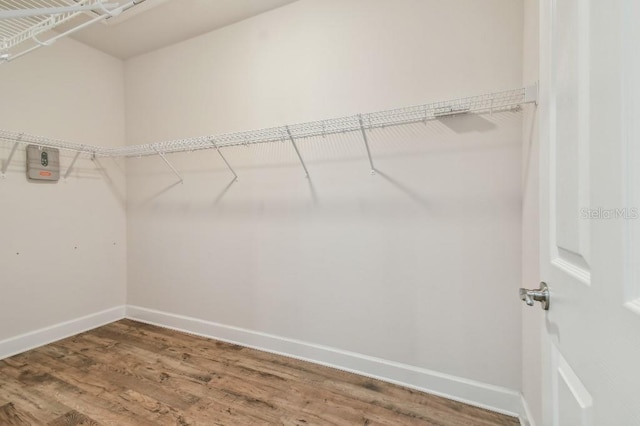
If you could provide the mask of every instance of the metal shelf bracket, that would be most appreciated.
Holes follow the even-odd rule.
[[[183,183],[183,178],[181,175],[167,159],[164,152],[159,151],[157,148],[153,147],[156,152],[161,158],[165,163],[179,179],[179,183]]]
[[[53,39],[53,38],[47,41],[42,41],[37,38],[37,34],[36,36],[35,34],[31,37],[34,42],[43,47],[51,46],[56,40],[57,39]]]
[[[65,182],[73,169],[76,162],[81,153],[81,151],[77,151],[75,155],[67,170],[64,175]]]
[[[222,153],[215,140],[215,137],[212,137],[210,140],[211,143],[215,148],[217,152],[227,167],[231,172],[234,176],[234,181],[238,181],[238,176],[225,157]]]
[[[366,134],[366,128],[365,130],[363,119],[361,114],[359,114],[358,117],[360,128],[364,141],[368,158],[370,166],[370,172],[372,175],[375,174],[376,170],[373,163],[367,135]]]
[[[301,155],[297,146],[290,130],[289,126],[285,126],[286,131],[291,142],[300,161],[305,172],[305,177],[309,179],[309,173],[305,163]]]
[[[5,163],[2,168],[1,175],[2,179],[6,179],[6,172],[10,164],[20,142],[22,138],[22,134],[20,134],[15,142]]]

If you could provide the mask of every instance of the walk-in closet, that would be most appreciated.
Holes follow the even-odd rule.
[[[630,142],[637,138],[638,52],[640,7],[632,1],[453,0],[0,0],[0,379],[0,425],[526,425],[640,425],[637,391],[640,319],[637,250],[640,151]]]

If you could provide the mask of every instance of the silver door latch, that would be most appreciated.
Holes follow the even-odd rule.
[[[541,306],[543,310],[548,310],[550,302],[550,295],[548,287],[546,283],[542,282],[540,284],[540,288],[535,290],[531,290],[523,288],[519,288],[519,295],[521,300],[525,302],[528,306],[533,306],[535,301],[541,302]]]

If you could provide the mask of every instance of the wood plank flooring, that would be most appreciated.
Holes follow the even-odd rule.
[[[383,382],[293,359],[127,320],[122,320],[40,348],[0,361],[0,425],[273,425],[480,425],[519,425],[517,419]]]

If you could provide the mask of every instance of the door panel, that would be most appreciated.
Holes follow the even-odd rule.
[[[638,426],[640,422],[640,214],[634,214],[640,206],[640,143],[638,139],[640,86],[637,72],[640,68],[640,2],[632,0],[544,0],[540,4],[540,134],[541,280],[548,284],[551,296],[549,309],[546,314],[543,341],[543,424],[556,426],[589,425]]]
[[[555,346],[554,345],[552,354],[553,362],[553,370],[552,374],[554,399],[556,405],[555,409],[554,426],[571,425],[592,426],[592,415],[593,401],[591,396],[577,376]]]
[[[551,239],[555,242],[553,263],[556,267],[585,284],[590,284],[589,253],[589,229],[581,218],[582,208],[589,205],[589,153],[588,121],[589,105],[587,45],[588,41],[588,3],[575,0],[565,0],[556,2],[552,20],[551,39],[554,49],[553,54],[552,85],[553,89],[551,102],[554,107],[551,118],[554,128],[551,143],[555,151],[554,156],[556,162],[554,180],[551,184],[556,190],[555,199],[555,233]]]

